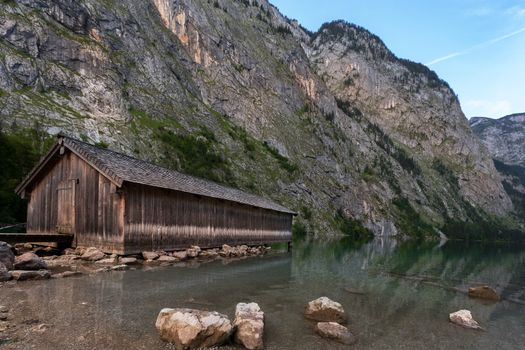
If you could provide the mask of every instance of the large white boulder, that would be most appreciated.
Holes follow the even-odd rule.
[[[346,322],[346,315],[344,310],[341,304],[330,299],[326,297],[321,297],[317,299],[309,302],[306,308],[305,313],[305,317],[314,320],[324,322],[334,322],[341,323]]]
[[[238,303],[236,307],[235,318],[233,325],[235,328],[235,333],[234,338],[235,342],[242,345],[246,348],[251,350],[256,349],[263,349],[264,347],[263,341],[264,323],[264,314],[257,303]]]
[[[450,313],[449,318],[451,322],[466,328],[475,329],[481,329],[477,321],[474,320],[470,311],[468,310],[460,310],[451,314]]]
[[[161,310],[157,318],[156,325],[162,340],[172,343],[177,350],[207,348],[222,345],[230,336],[233,328],[230,321],[227,316],[216,312],[211,312],[192,309],[180,308],[166,308]]]

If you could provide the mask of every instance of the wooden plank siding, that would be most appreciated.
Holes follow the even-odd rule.
[[[117,217],[118,213],[123,217],[124,198],[110,181],[82,159],[70,152],[66,152],[63,156],[57,157],[28,192],[30,196],[28,206],[27,233],[57,233],[59,206],[59,196],[65,185],[74,183],[74,209],[69,212],[75,216],[71,218],[64,218],[68,205],[60,208],[61,221],[71,222],[74,226],[71,231],[75,234],[74,244],[85,246],[96,246],[108,252],[123,253],[123,219]]]
[[[61,154],[57,152],[24,190],[28,198],[27,232],[38,234],[74,233],[74,246],[94,246],[108,253],[133,254],[148,250],[174,250],[194,245],[205,247],[218,247],[224,244],[246,244],[251,245],[290,241],[293,216],[290,212],[284,212],[235,202],[231,200],[208,197],[175,190],[124,181],[120,188],[106,175],[66,147]]]
[[[124,190],[126,198],[125,213],[125,252],[131,254],[145,250],[173,250],[191,245],[198,245],[202,247],[216,247],[226,244],[234,245],[241,244],[259,244],[291,241],[291,232],[292,216],[289,214],[207,197],[199,196],[182,192],[134,184],[126,184]]]

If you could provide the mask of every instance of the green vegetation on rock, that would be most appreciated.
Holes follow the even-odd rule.
[[[160,129],[156,131],[154,135],[157,140],[161,142],[161,157],[164,164],[188,174],[218,182],[231,185],[235,185],[230,167],[227,160],[219,153],[218,149],[219,143],[213,133],[206,128],[202,127],[200,131],[190,134],[176,134],[169,130]]]
[[[0,223],[18,223],[26,221],[26,201],[22,200],[16,195],[14,191],[17,186],[35,165],[55,140],[53,137],[35,127],[33,130],[25,129],[9,133],[0,130],[0,159],[2,159],[2,166],[0,166]]]
[[[340,231],[342,233],[357,240],[361,240],[366,239],[373,237],[373,233],[367,228],[358,220],[349,217],[340,209],[335,213],[334,219],[336,226]]]
[[[436,236],[433,227],[425,221],[417,211],[412,206],[407,198],[402,197],[398,197],[393,200],[393,203],[397,219],[396,222],[399,231],[404,235],[416,238],[423,238],[431,236]]]

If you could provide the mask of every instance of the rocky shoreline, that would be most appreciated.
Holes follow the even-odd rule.
[[[12,246],[4,242],[0,242],[0,286],[4,283],[38,279],[61,278],[110,271],[117,271],[140,268],[146,266],[167,266],[180,263],[196,263],[213,261],[219,259],[236,259],[267,254],[272,248],[267,246],[249,246],[245,245],[235,246],[224,245],[220,248],[202,249],[198,246],[191,246],[185,250],[171,251],[145,251],[140,254],[121,256],[114,254],[107,254],[94,247],[87,247],[67,248],[62,251],[52,247],[37,245],[26,243]]]

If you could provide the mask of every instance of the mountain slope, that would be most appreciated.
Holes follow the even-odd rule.
[[[426,68],[397,60],[372,34],[340,22],[334,26],[346,33],[333,37],[325,26],[313,38],[266,1],[149,0],[143,1],[84,0],[80,1],[20,0],[0,3],[0,80],[1,130],[35,145],[34,130],[42,138],[61,129],[77,137],[196,175],[265,195],[300,212],[298,223],[317,237],[339,232],[363,232],[360,222],[377,234],[434,235],[433,227],[444,227],[446,222],[507,216],[513,207],[485,150],[472,134],[451,90]],[[343,70],[355,66],[360,78]]]
[[[525,114],[521,113],[506,116],[499,119],[494,119],[479,117],[470,118],[470,125],[473,130],[479,137],[489,150],[493,157],[508,164],[520,164],[525,165]]]
[[[494,119],[478,117],[471,118],[469,122],[472,129],[487,147],[493,158],[496,167],[501,176],[504,188],[513,202],[517,216],[522,223],[525,224],[525,114],[521,113],[506,116],[499,119]]]

